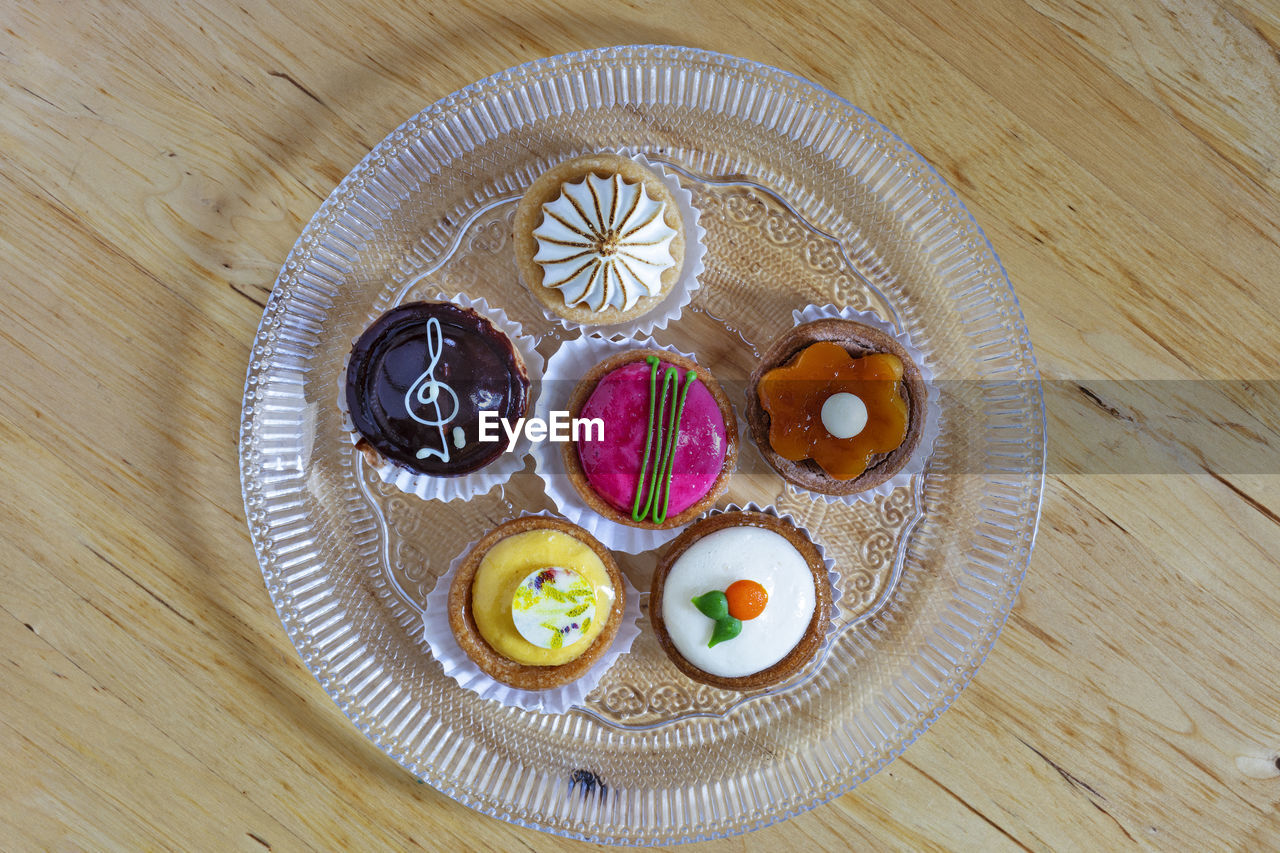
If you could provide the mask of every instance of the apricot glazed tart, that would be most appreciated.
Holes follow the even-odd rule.
[[[919,443],[924,427],[927,390],[922,373],[900,342],[878,328],[842,318],[825,318],[797,326],[774,343],[765,353],[750,378],[747,391],[747,420],[754,440],[766,462],[788,482],[817,493],[838,496],[852,495],[883,484],[906,465]]]

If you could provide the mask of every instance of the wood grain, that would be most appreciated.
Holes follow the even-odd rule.
[[[1280,263],[1280,10],[1260,0],[1066,3],[1056,0],[810,2],[509,3],[221,3],[16,3],[0,17],[0,239],[7,275],[0,317],[0,468],[0,549],[0,828],[11,849],[562,849],[557,839],[478,816],[405,774],[347,722],[297,659],[266,596],[244,521],[236,465],[236,427],[248,350],[276,272],[304,224],[343,175],[384,135],[422,106],[480,77],[533,58],[609,43],[688,43],[782,66],[833,89],[898,131],[951,182],[990,237],[1019,293],[1045,379],[1082,392],[1048,414],[1058,464],[1050,470],[1037,549],[1010,623],[971,687],[905,755],[856,791],[774,828],[701,846],[707,849],[1275,849],[1280,846],[1280,488],[1275,394],[1213,382],[1200,418],[1237,410],[1261,412],[1257,466],[1194,465],[1198,445],[1177,429],[1157,428],[1150,405],[1109,402],[1104,379],[1276,380]],[[1170,464],[1165,473],[1103,473],[1071,466],[1086,450],[1078,429],[1082,411]]]

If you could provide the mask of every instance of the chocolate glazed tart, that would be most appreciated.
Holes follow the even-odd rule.
[[[748,511],[734,511],[712,516],[690,526],[664,552],[653,575],[648,608],[650,621],[661,646],[676,667],[690,679],[719,688],[746,692],[771,687],[787,679],[808,664],[822,647],[831,616],[832,598],[830,581],[825,564],[816,546],[790,523],[767,513]],[[666,579],[673,566],[689,547],[704,537],[720,530],[744,526],[757,527],[777,533],[799,552],[806,562],[813,578],[815,597],[814,611],[803,637],[783,658],[765,669],[744,676],[724,677],[704,671],[684,657],[671,639],[663,615],[663,600]]]
[[[346,402],[353,425],[361,437],[357,445],[372,465],[380,466],[382,457],[414,472],[435,476],[461,476],[484,467],[504,452],[507,441],[479,442],[479,419],[481,411],[492,411],[513,422],[525,415],[528,404],[530,382],[522,360],[509,338],[476,312],[447,303],[412,302],[383,313],[360,337],[351,350],[345,377]]]
[[[747,420],[753,439],[765,461],[787,481],[814,492],[835,496],[851,495],[881,485],[904,467],[919,444],[924,427],[927,390],[922,374],[905,349],[889,335],[874,327],[842,318],[826,318],[797,326],[779,339],[765,352],[749,380],[747,391]],[[901,444],[890,453],[873,455],[862,475],[844,481],[830,476],[812,459],[794,461],[784,458],[773,450],[769,439],[771,419],[759,401],[758,387],[763,376],[773,369],[789,365],[804,349],[819,341],[831,341],[841,345],[852,358],[878,353],[889,353],[898,357],[904,366],[901,387],[908,409],[907,432]]]

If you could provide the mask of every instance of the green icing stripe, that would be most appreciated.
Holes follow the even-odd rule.
[[[697,379],[696,371],[689,370],[681,387],[678,368],[670,367],[663,373],[661,395],[657,389],[660,360],[655,356],[647,356],[646,360],[650,366],[649,407],[645,446],[631,516],[635,522],[650,517],[657,524],[663,523],[667,516],[672,475],[672,463],[679,436],[683,410],[689,389]],[[668,398],[672,404],[668,412]]]
[[[647,504],[652,506],[652,513],[646,510],[646,514],[659,523],[658,516],[660,501],[659,496],[662,485],[663,464],[666,457],[666,443],[669,432],[664,430],[669,393],[673,386],[678,389],[678,372],[675,367],[670,367],[663,373],[660,401],[656,411],[654,467],[651,473],[649,485],[649,498]]]
[[[696,373],[691,370],[686,373],[685,382],[679,393],[670,421],[667,435],[668,440],[658,481],[662,484],[661,511],[656,505],[652,516],[655,523],[663,523],[667,516],[672,475],[672,463],[680,429],[684,405],[690,387],[697,378]],[[678,375],[673,367],[670,372],[678,386]]]
[[[648,514],[653,500],[653,495],[651,489],[642,509],[640,504],[645,492],[645,473],[648,469],[655,435],[654,430],[655,410],[658,358],[654,356],[647,356],[646,360],[650,366],[648,420],[644,453],[643,454],[631,516],[634,521],[640,521]]]

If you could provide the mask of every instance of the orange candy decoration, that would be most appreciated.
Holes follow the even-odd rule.
[[[836,479],[851,479],[863,474],[873,453],[890,453],[902,443],[907,433],[908,408],[900,388],[904,368],[900,359],[891,353],[875,353],[854,359],[836,342],[822,341],[806,347],[789,365],[768,371],[757,386],[761,405],[770,416],[770,446],[782,457],[795,462],[812,458],[828,475]],[[867,423],[861,432],[850,438],[837,438],[825,430],[820,413],[827,398],[841,392],[857,395],[867,407]]]
[[[754,619],[762,613],[767,603],[768,597],[767,590],[758,582],[750,580],[738,580],[729,585],[725,592],[728,604],[729,615],[740,620],[747,620]]]

